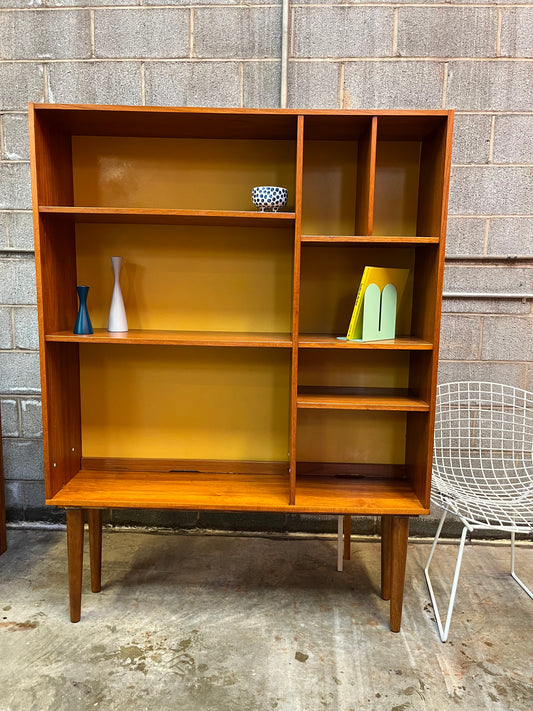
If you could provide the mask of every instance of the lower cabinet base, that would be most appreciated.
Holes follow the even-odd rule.
[[[102,532],[102,509],[66,508],[70,616],[71,622],[78,622],[81,618],[81,603],[85,510],[88,518],[90,552],[91,592],[99,592],[101,588]],[[381,519],[381,595],[384,600],[390,600],[390,629],[394,632],[400,632],[401,623],[408,537],[409,516],[383,515]],[[350,559],[350,518],[346,515],[344,525],[344,558]]]

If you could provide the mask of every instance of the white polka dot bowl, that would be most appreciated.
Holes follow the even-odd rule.
[[[252,200],[254,205],[259,208],[261,212],[269,211],[276,212],[281,208],[286,206],[288,195],[288,191],[286,188],[275,186],[257,186],[252,189]]]

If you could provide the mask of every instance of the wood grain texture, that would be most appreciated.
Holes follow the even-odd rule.
[[[87,470],[118,472],[134,472],[192,473],[247,474],[259,475],[266,474],[288,475],[288,462],[279,461],[279,462],[211,460],[167,459],[139,459],[91,457],[82,457],[82,469]]]
[[[289,227],[295,221],[295,213],[289,212],[274,212],[214,210],[173,209],[101,207],[67,207],[47,205],[39,208],[40,214],[52,216],[61,221],[84,223],[158,224],[171,225],[246,227]]]
[[[367,244],[372,245],[387,244],[406,245],[429,244],[438,244],[439,237],[415,236],[385,236],[359,235],[357,234],[353,236],[335,235],[301,235],[301,241],[305,243],[336,244]]]
[[[139,345],[174,345],[230,347],[253,347],[290,348],[292,344],[290,334],[281,333],[194,331],[151,330],[131,329],[126,332],[110,332],[105,329],[94,329],[94,333],[89,335],[76,335],[70,330],[46,334],[45,338],[46,342]]]
[[[429,350],[433,349],[432,342],[420,338],[412,337],[398,337],[394,339],[366,342],[341,340],[335,336],[324,334],[299,334],[298,344],[300,348],[318,348],[341,349],[385,350]]]
[[[351,516],[345,514],[343,522],[343,540],[344,545],[343,548],[343,560],[351,560]]]
[[[429,404],[420,398],[409,395],[404,391],[397,389],[322,387],[323,388],[301,387],[298,392],[297,408],[320,409],[335,409],[381,411],[429,411]]]
[[[407,555],[408,534],[409,526],[409,517],[394,515],[391,522],[391,561],[390,565],[391,569],[390,596],[390,629],[394,632],[399,632],[401,628],[406,559]]]
[[[416,515],[429,512],[423,508],[407,480],[397,479],[368,479],[341,477],[297,476],[295,505],[289,504],[289,481],[287,476],[276,474],[231,474],[221,473],[201,474],[187,473],[89,471],[82,470],[46,503],[62,507],[103,508],[158,508],[191,510],[250,511],[337,514],[362,514],[366,515],[389,514]]]
[[[385,600],[390,600],[391,594],[391,575],[392,569],[391,544],[392,516],[381,516],[381,597]]]
[[[67,536],[68,572],[69,584],[70,612],[70,618],[71,622],[78,622],[81,617],[81,604],[83,557],[84,533],[84,511],[80,507],[66,510]]]

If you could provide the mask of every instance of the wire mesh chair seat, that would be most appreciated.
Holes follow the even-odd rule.
[[[467,532],[483,529],[511,532],[511,575],[532,599],[533,594],[514,572],[514,553],[515,533],[533,533],[533,393],[506,385],[483,382],[457,382],[438,385],[437,393],[431,502],[444,510],[441,518],[424,572],[442,641],[447,639]],[[429,568],[447,513],[455,514],[464,523],[446,620],[443,628],[429,574]]]

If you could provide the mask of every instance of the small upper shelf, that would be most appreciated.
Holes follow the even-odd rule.
[[[95,329],[93,334],[87,335],[77,335],[69,331],[63,331],[47,334],[44,339],[48,342],[107,344],[144,345],[178,345],[201,346],[257,347],[282,347],[290,348],[292,343],[290,334],[286,333],[195,331],[163,330],[148,330],[132,329],[126,332],[110,332],[105,329]]]
[[[412,246],[418,244],[439,244],[439,237],[417,236],[387,236],[335,235],[302,235],[301,238],[302,243],[333,244],[350,244],[354,243],[371,244],[384,244],[407,245]]]
[[[433,346],[431,342],[416,337],[408,336],[403,336],[392,339],[373,341],[353,341],[342,340],[335,336],[324,334],[300,334],[298,341],[299,348],[350,349],[381,350],[432,350]]]
[[[44,215],[49,215],[73,222],[89,223],[156,224],[243,227],[291,227],[295,220],[295,212],[282,212],[234,211],[170,209],[97,207],[85,207],[51,206],[39,206],[39,214]]]
[[[376,411],[429,411],[429,404],[423,400],[410,394],[406,390],[400,389],[321,387],[311,387],[303,386],[298,389],[297,404],[298,408],[313,409],[353,410]]]

